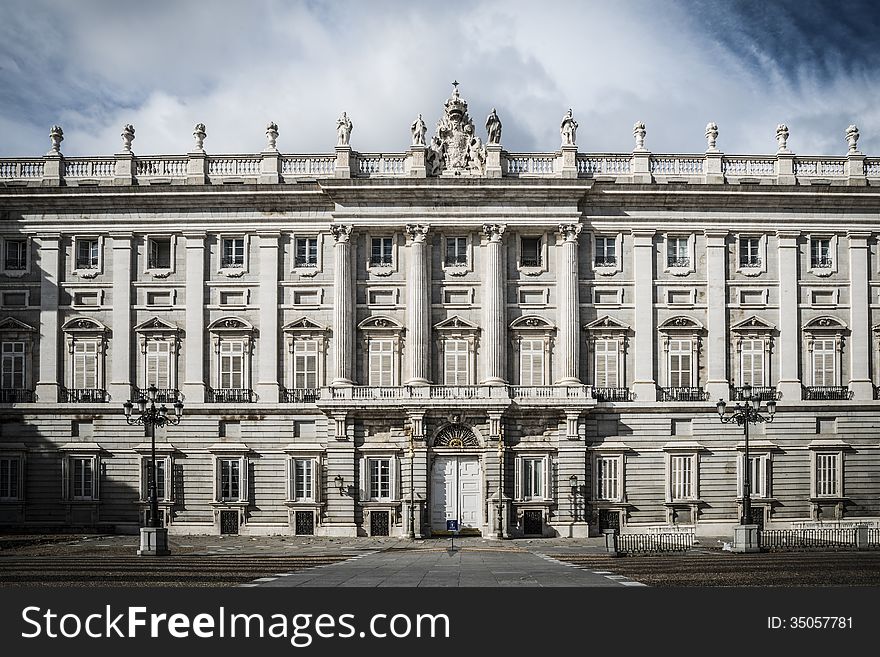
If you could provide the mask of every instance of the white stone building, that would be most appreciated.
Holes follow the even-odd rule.
[[[141,156],[132,152],[133,128],[125,126],[122,151],[110,157],[68,158],[61,154],[62,131],[52,128],[52,151],[42,158],[0,159],[0,528],[87,527],[132,532],[143,519],[148,439],[124,420],[122,403],[153,383],[168,402],[179,394],[185,403],[184,421],[159,433],[159,497],[166,524],[173,533],[408,535],[444,532],[449,517],[486,536],[585,536],[615,525],[628,532],[678,525],[703,534],[727,534],[741,513],[742,428],[720,423],[714,401],[736,399],[746,383],[779,400],[775,421],[751,428],[752,503],[760,523],[783,528],[808,523],[880,522],[880,402],[875,401],[880,353],[880,265],[877,193],[880,162],[858,153],[856,128],[848,130],[849,153],[842,157],[800,157],[786,149],[787,128],[779,126],[775,155],[730,157],[716,149],[717,127],[707,126],[708,151],[691,155],[657,155],[645,149],[645,126],[636,123],[632,153],[579,153],[570,113],[561,127],[562,146],[556,152],[519,154],[503,150],[500,125],[492,123],[484,146],[455,88],[433,142],[417,119],[409,151],[393,154],[359,153],[350,146],[351,124],[340,119],[336,152],[318,155],[283,154],[276,149],[277,125],[267,126],[267,148],[257,155],[210,155],[204,151],[205,126],[195,126],[195,148],[185,155]]]

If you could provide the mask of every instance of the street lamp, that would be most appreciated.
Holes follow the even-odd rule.
[[[743,426],[745,451],[744,457],[743,500],[743,510],[740,525],[751,525],[751,466],[749,454],[749,425],[764,422],[773,422],[776,410],[776,400],[771,398],[767,402],[767,416],[759,414],[761,400],[759,394],[753,394],[751,385],[746,384],[742,389],[743,404],[737,403],[729,416],[725,416],[726,402],[720,398],[716,405],[720,420],[724,423],[734,422]]]
[[[571,495],[573,499],[573,509],[574,521],[579,522],[578,496],[578,475],[572,474],[569,478],[570,487]]]
[[[130,399],[123,404],[126,422],[130,425],[143,425],[149,434],[151,445],[151,456],[148,477],[148,493],[149,515],[146,527],[141,529],[141,543],[139,554],[153,556],[170,554],[167,538],[167,528],[163,528],[159,516],[157,490],[155,432],[156,427],[180,424],[183,412],[183,403],[176,397],[170,409],[162,404],[157,408],[156,403],[159,391],[152,383],[146,392],[146,396],[142,394],[136,402],[139,414],[132,416],[134,405]]]
[[[503,521],[504,511],[503,495],[504,473],[504,437],[503,426],[499,426],[498,452],[499,464],[499,474],[497,524],[497,539],[504,539],[504,525]]]
[[[412,426],[406,426],[406,433],[409,439],[410,473],[410,490],[409,519],[409,536],[410,540],[415,540],[416,536],[414,523],[415,517],[415,512],[414,508],[415,504],[414,495],[414,457],[415,453],[414,438],[414,434]]]

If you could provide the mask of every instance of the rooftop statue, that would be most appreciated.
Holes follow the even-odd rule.
[[[414,146],[426,146],[426,138],[427,126],[422,118],[422,114],[420,113],[415,121],[411,124],[412,144]]]
[[[578,125],[577,121],[573,118],[572,109],[569,109],[563,119],[560,126],[560,130],[562,145],[576,145],[576,132]]]
[[[337,146],[349,146],[351,133],[353,129],[353,124],[351,120],[344,111],[337,121]]]
[[[445,104],[443,117],[438,121],[431,150],[439,151],[439,158],[431,157],[432,170],[438,173],[448,173],[459,174],[467,172],[482,174],[485,160],[485,148],[476,137],[474,124],[468,113],[468,103],[461,97],[456,80],[452,94]]]
[[[486,121],[487,139],[487,144],[501,144],[501,138],[502,124],[498,116],[495,108],[493,108]]]

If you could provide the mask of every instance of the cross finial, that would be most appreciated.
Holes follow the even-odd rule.
[[[454,80],[452,84],[454,87],[457,92],[457,88],[460,83],[457,82],[457,80]]]

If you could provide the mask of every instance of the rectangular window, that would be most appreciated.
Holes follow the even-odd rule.
[[[100,301],[99,292],[95,291],[96,292],[74,292],[73,297],[73,305],[78,307],[91,306],[100,306]]]
[[[767,488],[769,468],[769,457],[766,453],[765,454],[751,455],[749,459],[751,466],[749,474],[750,476],[750,494],[752,498],[764,498],[768,497],[768,488]],[[738,462],[739,481],[738,482],[738,496],[742,498],[744,487],[744,474],[742,469],[742,465],[744,460],[744,455],[741,455]]]
[[[307,388],[318,388],[318,342],[314,340],[299,340],[294,342],[293,351],[293,387],[298,389]]]
[[[619,342],[616,340],[605,339],[595,340],[594,350],[595,352],[595,372],[594,385],[597,387],[607,387],[614,388],[619,387],[618,364],[618,356]]]
[[[545,475],[544,470],[545,458],[528,457],[522,459],[522,484],[521,495],[523,500],[540,499],[544,499],[544,483]]]
[[[235,459],[220,459],[220,501],[239,501],[241,497],[241,474],[240,470],[241,466],[241,460],[237,458]]]
[[[152,340],[146,343],[146,386],[155,385],[158,389],[162,390],[171,388],[171,342],[156,340]]]
[[[818,268],[822,269],[832,267],[830,244],[831,242],[830,238],[811,238],[811,268]]]
[[[157,237],[148,239],[149,257],[148,255],[148,269],[171,269],[171,237]]]
[[[306,290],[302,291],[294,291],[293,296],[293,305],[318,305],[319,301],[319,296],[317,291],[313,290]]]
[[[669,387],[688,387],[692,386],[692,341],[688,339],[671,339],[669,342]]]
[[[7,239],[5,242],[5,255],[4,265],[6,270],[15,271],[25,270],[27,267],[27,244],[26,240]]]
[[[72,472],[72,491],[71,498],[74,500],[90,500],[94,499],[94,473],[93,469],[94,465],[94,459],[90,457],[72,457],[70,460],[70,465]]]
[[[616,238],[610,237],[595,237],[595,255],[594,266],[599,267],[614,267],[617,265],[616,242]]]
[[[393,263],[393,240],[391,237],[371,238],[371,253],[369,262],[370,266],[391,266]]]
[[[26,292],[2,292],[2,305],[5,307],[23,308],[27,306],[28,298]]]
[[[521,266],[526,267],[542,267],[541,238],[537,237],[521,237]]]
[[[243,268],[245,260],[245,241],[243,237],[222,238],[222,247],[221,268]]]
[[[245,292],[240,290],[234,291],[220,291],[220,305],[233,306],[240,306],[245,305]]]
[[[317,237],[308,237],[304,238],[296,238],[295,247],[295,267],[300,268],[312,268],[317,267],[318,259],[318,241]]]
[[[839,496],[839,461],[840,455],[835,453],[819,453],[815,455],[816,463],[816,491],[817,497],[835,497]]]
[[[764,339],[745,339],[740,342],[741,381],[740,385],[744,386],[749,385],[755,387],[761,387],[765,385]]]
[[[445,385],[469,385],[468,351],[468,342],[465,340],[446,340],[444,343],[444,381]]]
[[[445,262],[446,266],[463,265],[467,265],[467,237],[454,237],[446,239],[446,251]]]
[[[609,501],[619,501],[621,498],[620,483],[620,469],[621,457],[617,456],[604,456],[597,459],[597,499]]]
[[[739,267],[760,267],[762,264],[759,251],[760,241],[760,237],[748,236],[740,237],[739,244]]]
[[[394,378],[393,375],[394,353],[393,355],[394,344],[392,340],[370,340],[369,345],[369,385],[374,386],[392,386]]]
[[[0,500],[16,500],[20,499],[20,464],[21,462],[19,457],[0,457]]]
[[[76,238],[76,253],[75,255],[76,269],[98,269],[99,241],[97,238]]]
[[[148,306],[171,306],[171,292],[167,291],[148,291],[146,297]]]
[[[371,458],[368,463],[369,489],[369,498],[372,500],[389,500],[391,497],[391,463],[389,458]]]
[[[688,251],[688,238],[683,236],[673,236],[667,238],[667,267],[690,267],[691,263]]]
[[[0,376],[0,388],[5,389],[25,389],[25,342],[3,342],[0,351],[0,372],[2,372],[2,376]]]
[[[538,386],[545,385],[544,370],[544,356],[545,348],[544,341],[540,339],[523,339],[520,343],[520,385],[527,386]]]
[[[98,345],[97,341],[78,341],[74,343],[73,364],[73,389],[98,389]]]
[[[167,459],[165,457],[157,456],[156,463],[156,492],[157,500],[161,502],[166,500],[166,485],[168,480],[166,478]],[[143,459],[143,500],[149,500],[150,472],[151,459],[148,456]]]
[[[244,348],[245,346],[243,341],[223,341],[220,345],[220,388],[225,389],[244,389]]]
[[[294,459],[293,464],[294,481],[293,500],[302,502],[314,500],[313,489],[313,475],[314,467],[312,459]]]
[[[812,361],[813,381],[813,386],[833,386],[837,385],[836,378],[836,369],[835,364],[836,356],[835,339],[815,339],[813,343]]]
[[[694,456],[683,456],[675,455],[670,457],[671,479],[671,495],[673,500],[688,500],[695,498],[694,491]]]

